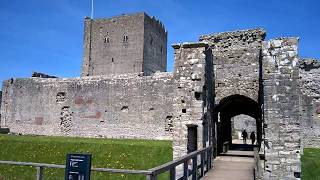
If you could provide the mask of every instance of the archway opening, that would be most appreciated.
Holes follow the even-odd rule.
[[[232,138],[232,145],[236,146],[237,145],[246,144],[250,144],[252,145],[256,144],[256,134],[257,130],[256,125],[256,119],[255,119],[250,116],[244,114],[240,114],[231,118]],[[247,134],[247,138],[244,138],[243,135],[244,130]]]
[[[216,145],[217,155],[225,151],[227,147],[231,149],[237,147],[236,145],[232,143],[233,136],[232,127],[232,120],[239,115],[246,115],[251,117],[255,119],[256,131],[255,129],[256,141],[256,146],[260,147],[262,139],[262,113],[260,107],[258,103],[252,99],[245,96],[236,94],[237,95],[232,95],[225,98],[221,100],[219,104],[216,106],[214,115],[215,117],[216,129]],[[245,145],[241,147],[250,147],[250,145]],[[250,134],[247,135],[250,136]]]

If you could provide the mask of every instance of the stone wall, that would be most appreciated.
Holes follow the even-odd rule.
[[[143,71],[145,75],[149,75],[155,72],[156,71],[166,71],[167,63],[167,33],[162,23],[154,18],[155,17],[151,18],[149,16],[145,16],[144,25],[144,39],[143,50],[144,48],[143,55]]]
[[[300,74],[299,72],[300,77],[299,86],[301,91],[300,102],[300,107],[299,112],[300,110],[301,126],[301,139],[302,147],[315,147],[320,148],[320,62],[314,59],[301,59],[300,62]]]
[[[297,52],[298,38],[280,38],[264,42],[263,43],[263,68],[264,102],[265,132],[266,143],[265,156],[266,160],[265,165],[265,179],[294,179],[300,176],[300,133],[299,104],[299,90],[298,83],[299,73],[298,54]]]
[[[188,132],[188,126],[192,125],[197,127],[197,137],[198,149],[200,149],[204,146],[209,144],[209,139],[212,133],[208,127],[211,127],[211,119],[213,104],[213,72],[212,55],[211,51],[205,43],[185,43],[173,45],[175,58],[174,76],[175,82],[175,90],[174,116],[173,147],[174,153],[173,151],[174,158],[177,158],[187,154]]]
[[[4,115],[1,119],[2,126],[9,127],[12,133],[43,135],[120,138],[165,139],[173,140],[174,159],[187,154],[188,134],[188,125],[197,126],[197,149],[210,145],[212,139],[211,122],[214,93],[213,66],[211,49],[204,43],[185,43],[174,46],[175,50],[175,68],[174,73],[156,73],[150,76],[145,76],[141,73],[133,74],[94,76],[75,78],[39,78],[11,79],[3,83],[3,102],[4,106],[0,111]]]
[[[167,34],[162,24],[158,20],[150,18],[149,16],[144,13],[136,13],[138,14],[124,15],[106,19],[94,19],[86,18],[84,25],[84,54],[81,76],[88,76],[114,74],[145,72],[146,76],[156,71],[166,71],[166,58],[167,38]]]
[[[220,100],[231,95],[236,94],[243,95],[252,99],[258,102],[259,94],[260,53],[261,49],[261,43],[264,39],[265,35],[265,31],[261,29],[254,29],[252,30],[247,30],[227,32],[209,35],[204,35],[200,37],[200,41],[209,43],[212,49],[215,75],[215,83],[216,103],[219,104]]]
[[[97,75],[142,72],[143,50],[144,20],[144,14],[142,13],[132,15],[127,15],[115,17],[108,19],[94,19],[86,18],[85,22],[84,57],[82,74],[83,76],[87,74],[91,76]]]
[[[63,79],[59,78],[54,79],[40,78],[12,79],[4,82],[3,87],[3,95],[1,113],[1,126],[9,127],[12,133],[44,135],[61,135],[91,137],[124,138],[165,139],[171,139],[173,126],[172,117],[174,116],[173,109],[173,101],[174,97],[173,90],[173,75],[170,73],[157,73],[153,76],[142,76],[142,74],[128,74],[108,76],[100,76],[80,78],[67,78]]]

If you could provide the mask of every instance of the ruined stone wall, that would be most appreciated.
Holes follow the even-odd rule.
[[[213,74],[212,53],[205,43],[184,43],[173,45],[175,59],[174,76],[175,82],[174,117],[173,146],[173,154],[174,158],[177,158],[187,154],[188,132],[188,126],[191,125],[197,126],[197,137],[198,149],[200,149],[204,146],[209,144],[209,137],[213,133],[207,128],[212,126],[211,119],[213,103]]]
[[[147,76],[156,71],[166,71],[166,59],[167,35],[162,24],[158,20],[152,19],[144,13],[136,13],[138,14],[124,15],[106,19],[94,19],[86,18],[84,26],[84,54],[81,76],[88,76],[114,74],[131,73],[137,73],[145,71]]]
[[[129,74],[109,76],[100,76],[80,78],[53,79],[41,78],[35,78],[17,79],[5,81],[3,85],[3,105],[1,109],[1,126],[9,127],[12,133],[44,135],[59,135],[90,137],[125,138],[160,139],[171,139],[173,124],[172,120],[174,115],[173,110],[173,75],[169,73],[158,73],[153,76],[144,76],[136,74]]]
[[[36,72],[32,72],[32,73],[31,77],[35,77],[46,78],[56,78],[58,77],[54,76],[42,73]]]
[[[302,148],[307,147],[315,147],[320,148],[320,62],[316,60],[312,59],[301,59],[300,62],[300,74],[299,72],[300,77],[299,86],[301,91],[300,102],[300,107],[299,112],[300,110],[301,128],[301,138]]]
[[[299,104],[299,89],[298,85],[299,69],[297,50],[298,40],[297,38],[280,38],[264,42],[263,43],[263,64],[264,106],[265,130],[265,137],[267,141],[266,145],[265,154],[266,161],[265,164],[265,179],[293,179],[300,176],[301,169],[300,164],[300,133]]]
[[[220,100],[228,96],[236,94],[243,95],[252,99],[258,102],[259,92],[260,55],[261,47],[261,43],[265,36],[265,31],[261,29],[254,29],[252,30],[248,30],[229,32],[221,33],[210,35],[204,35],[200,37],[200,41],[209,43],[212,50],[214,61],[215,83],[216,103],[218,104]]]

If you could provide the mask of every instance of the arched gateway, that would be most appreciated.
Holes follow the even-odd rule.
[[[256,120],[256,124],[257,140],[258,146],[260,146],[262,139],[262,114],[261,109],[258,103],[250,98],[245,96],[236,94],[237,95],[232,95],[222,99],[216,107],[214,111],[214,120],[216,124],[217,134],[216,138],[217,142],[217,152],[218,154],[222,152],[224,142],[225,143],[232,144],[232,131],[231,122],[232,118],[238,115],[243,114],[250,116]]]

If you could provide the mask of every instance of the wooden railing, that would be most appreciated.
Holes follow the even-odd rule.
[[[36,172],[36,180],[42,180],[44,179],[43,175],[46,168],[52,168],[65,169],[66,166],[64,165],[51,164],[41,163],[25,162],[7,161],[0,161],[0,164],[14,165],[23,166],[28,166],[35,167],[37,171]],[[116,173],[123,174],[141,174],[146,176],[151,173],[151,171],[145,170],[136,170],[120,169],[102,168],[91,168],[91,171],[104,172]]]
[[[223,153],[227,153],[228,152],[230,147],[230,143],[227,141],[223,143]]]
[[[213,153],[212,146],[209,146],[209,147],[190,153],[185,156],[184,156],[177,160],[172,161],[154,168],[148,170],[152,171],[152,173],[147,175],[147,179],[150,180],[156,180],[158,175],[167,171],[171,172],[170,173],[170,180],[179,179],[187,180],[189,176],[192,176],[192,180],[196,180],[199,179],[204,176],[204,175],[208,170],[212,168],[212,157]],[[183,163],[183,173],[182,177],[180,177],[179,173],[177,177],[176,173],[176,170],[177,166],[182,165]],[[189,165],[193,167],[189,169]],[[200,164],[199,165],[198,160],[200,160]],[[200,159],[198,159],[198,156],[200,156]],[[197,171],[200,170],[200,172]]]
[[[144,175],[147,180],[157,180],[158,175],[163,173],[169,171],[170,176],[170,180],[180,179],[183,180],[187,180],[191,175],[193,180],[201,179],[208,170],[212,168],[212,157],[213,153],[212,146],[193,152],[188,154],[178,159],[164,164],[148,170],[134,170],[122,169],[100,168],[91,168],[91,171],[104,172],[123,174],[137,174]],[[36,180],[44,180],[44,170],[47,168],[54,168],[65,169],[66,165],[61,165],[41,163],[26,162],[6,161],[0,161],[0,164],[16,165],[21,166],[28,166],[35,167],[37,171],[36,174]],[[184,174],[175,173],[178,171],[179,173],[180,170],[178,166],[183,164],[180,171]]]
[[[260,157],[258,147],[254,147],[253,150],[254,148],[254,170],[253,168],[254,178],[255,180],[259,180],[262,179],[262,170]]]

